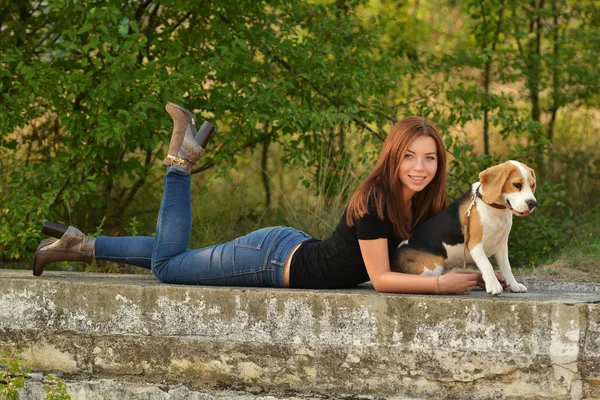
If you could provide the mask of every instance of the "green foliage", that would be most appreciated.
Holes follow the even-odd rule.
[[[43,386],[43,390],[47,393],[45,399],[50,400],[71,400],[71,397],[68,393],[66,384],[60,378],[56,379],[51,375],[49,375],[44,378],[48,384]]]
[[[135,216],[133,217],[132,217],[129,223],[129,227],[125,228],[125,230],[128,236],[136,236],[140,235],[141,227],[142,229],[143,225],[140,221],[139,222],[136,216]]]
[[[0,262],[27,262],[40,239],[39,227],[44,219],[61,221],[98,234],[151,234],[159,201],[162,166],[172,124],[163,108],[166,101],[176,101],[220,126],[196,172],[215,169],[212,175],[230,182],[258,149],[278,148],[276,162],[265,172],[286,191],[285,179],[308,188],[306,209],[277,202],[277,209],[265,209],[258,200],[247,208],[233,200],[239,212],[212,210],[211,217],[194,223],[199,243],[218,241],[264,222],[299,224],[321,232],[337,209],[355,189],[354,183],[374,160],[391,124],[405,115],[430,117],[442,130],[449,154],[449,187],[451,199],[460,196],[483,168],[514,157],[535,168],[539,179],[540,208],[531,218],[516,220],[511,241],[518,265],[536,262],[575,240],[589,241],[589,229],[573,224],[584,219],[599,222],[594,201],[599,196],[600,158],[596,151],[599,68],[598,4],[594,2],[553,1],[533,4],[506,0],[448,2],[443,0],[395,2],[231,1],[125,2],[118,0],[78,2],[53,0],[9,2],[0,15]],[[256,182],[246,197],[259,199],[266,180]]]
[[[560,184],[553,184],[549,182],[541,182],[535,194],[538,201],[538,207],[531,216],[522,218],[514,218],[509,244],[509,253],[512,263],[516,265],[536,267],[543,262],[549,260],[570,242],[574,231],[577,227],[577,223],[573,218],[573,212],[566,207],[567,195],[561,188]],[[557,235],[558,230],[561,234]]]
[[[17,347],[12,350],[3,352],[0,358],[0,380],[1,394],[8,400],[17,400],[19,397],[17,389],[24,387],[26,377],[30,371],[26,361],[22,357],[23,350]]]
[[[170,119],[162,107],[171,99],[218,123],[221,128],[199,170],[217,166],[223,173],[234,165],[236,155],[244,148],[253,148],[263,143],[286,142],[286,160],[315,166],[324,150],[331,158],[321,167],[335,176],[335,168],[344,161],[341,152],[345,145],[342,134],[353,126],[384,123],[379,98],[395,86],[388,62],[382,62],[376,54],[376,31],[363,28],[355,10],[359,3],[319,5],[303,1],[231,2],[124,3],[116,0],[77,3],[54,0],[46,2],[12,2],[3,13],[0,52],[3,67],[0,77],[0,149],[3,190],[0,199],[3,221],[0,227],[1,258],[24,259],[40,239],[38,228],[43,219],[60,220],[92,232],[105,216],[109,232],[123,224],[122,214],[157,171],[170,133]],[[368,132],[363,141],[379,140]]]
[[[22,357],[23,350],[16,345],[12,351],[4,351],[0,357],[0,395],[3,395],[3,399],[8,400],[19,400],[19,395],[18,389],[23,388],[25,384],[25,380],[29,377],[30,369],[30,363]],[[45,379],[47,384],[42,387],[47,394],[43,399],[52,400],[70,400],[71,398],[67,391],[67,386],[61,379],[48,375]]]

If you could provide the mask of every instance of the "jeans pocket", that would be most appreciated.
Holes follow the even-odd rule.
[[[240,247],[258,250],[262,250],[261,249],[268,235],[274,228],[263,228],[256,231],[250,233],[244,236],[238,238],[234,240],[234,244],[236,247]]]

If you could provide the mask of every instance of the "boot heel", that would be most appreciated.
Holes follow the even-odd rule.
[[[196,142],[204,149],[206,149],[206,146],[216,128],[216,126],[212,124],[207,121],[204,121],[200,129],[195,137]]]
[[[197,143],[204,149],[206,149],[206,146],[216,128],[216,126],[207,121],[204,121],[200,129],[196,133],[194,138]],[[184,113],[189,119],[194,127],[196,126],[196,116],[186,109],[172,102],[168,102],[167,105],[178,109]]]
[[[32,264],[33,266],[33,275],[35,276],[39,276],[43,273],[45,264],[41,264],[37,262],[37,258],[41,249],[54,243],[58,241],[58,239],[54,238],[48,238],[42,240],[36,250]]]
[[[68,226],[67,226],[60,224],[47,221],[46,220],[43,224],[42,229],[42,233],[55,238],[60,239],[68,229]]]

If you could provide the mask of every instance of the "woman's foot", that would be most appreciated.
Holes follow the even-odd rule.
[[[35,252],[33,263],[33,274],[38,277],[43,273],[45,266],[50,263],[62,261],[72,261],[92,263],[94,256],[94,249],[95,239],[84,234],[75,227],[69,226],[64,232],[60,238],[50,238],[42,240]]]
[[[181,106],[168,102],[166,106],[167,112],[171,115],[174,124],[172,136],[167,156],[163,162],[163,164],[172,166],[188,173],[189,174],[193,166],[204,153],[204,149],[200,144],[205,145],[215,128],[212,124],[205,122],[199,132],[196,129],[196,119],[193,114]]]

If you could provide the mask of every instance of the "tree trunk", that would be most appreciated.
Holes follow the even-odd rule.
[[[267,142],[263,142],[262,150],[261,163],[261,174],[264,188],[265,192],[265,208],[269,208],[271,204],[271,193],[269,177],[267,170],[268,165],[268,153],[269,145]]]
[[[550,159],[552,151],[552,145],[554,133],[554,127],[558,110],[560,107],[560,73],[558,65],[559,61],[559,41],[560,37],[559,32],[559,9],[560,5],[553,1],[553,54],[554,64],[552,68],[552,104],[550,108],[550,118],[547,129],[548,147],[547,149],[548,159]]]
[[[504,0],[501,0],[498,18],[491,47],[490,55],[484,63],[484,89],[483,120],[483,129],[484,151],[484,155],[489,155],[489,107],[490,91],[489,87],[491,82],[492,57],[496,47],[501,29],[504,11]],[[486,36],[487,28],[485,6],[483,2],[481,2],[482,16],[484,27],[484,39]],[[484,42],[484,49],[487,49],[487,42]]]

